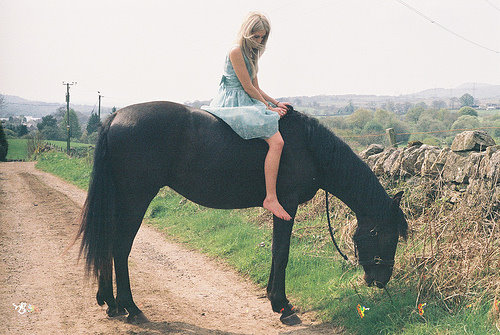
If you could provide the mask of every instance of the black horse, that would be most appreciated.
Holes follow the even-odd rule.
[[[151,102],[125,107],[109,117],[102,126],[96,147],[94,164],[88,194],[83,210],[79,235],[83,235],[80,253],[85,255],[87,272],[94,272],[99,284],[96,297],[99,305],[108,304],[108,316],[127,315],[129,321],[143,321],[148,320],[133,301],[129,280],[128,257],[135,237],[149,204],[161,187],[167,185],[190,200],[206,207],[230,209],[262,206],[265,195],[264,162],[268,147],[264,140],[243,140],[225,123],[210,113],[171,102]],[[280,130],[285,142],[280,165],[277,186],[278,197],[285,210],[294,218],[299,204],[309,201],[320,188],[328,191],[340,199],[356,213],[358,226],[353,238],[357,247],[359,262],[364,268],[366,284],[384,287],[391,276],[399,235],[406,237],[407,224],[399,205],[402,193],[390,198],[368,166],[342,141],[316,120],[291,109],[285,118],[280,119]],[[280,319],[295,317],[293,307],[285,296],[285,270],[287,265],[293,221],[285,221],[274,217],[273,231],[272,260],[267,292],[273,311],[282,314]],[[113,262],[116,276],[116,300],[113,294],[112,273]]]

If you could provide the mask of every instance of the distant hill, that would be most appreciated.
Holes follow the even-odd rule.
[[[66,108],[66,104],[56,103],[52,103],[29,100],[17,96],[7,95],[3,95],[4,99],[4,103],[0,111],[0,117],[18,116],[20,115],[37,117],[40,118],[47,115],[56,113],[59,107]],[[88,118],[92,111],[97,112],[97,106],[73,104],[69,106],[80,114],[84,115]],[[101,115],[106,115],[111,112],[111,108],[101,106]]]
[[[466,83],[452,89],[436,88],[424,90],[413,94],[394,96],[363,95],[357,94],[280,97],[280,100],[288,101],[299,107],[309,107],[313,108],[321,106],[330,106],[334,108],[339,108],[345,106],[351,102],[357,107],[370,106],[379,107],[389,101],[396,103],[415,103],[422,102],[431,103],[435,100],[442,100],[448,103],[452,97],[460,98],[463,94],[468,93],[472,95],[482,103],[500,103],[500,85],[495,85],[480,83]],[[59,107],[65,107],[65,104],[44,102],[27,100],[20,97],[8,95],[4,95],[5,101],[4,107],[0,109],[0,117],[6,117],[19,115],[39,117],[55,113]],[[92,111],[97,112],[97,106],[71,104],[71,108],[84,118],[88,118]],[[209,101],[196,101],[190,102],[185,103],[198,108]],[[111,112],[111,108],[101,107],[101,115],[106,115]]]
[[[500,100],[500,85],[495,85],[479,83],[466,83],[452,89],[437,88],[425,90],[414,94],[407,95],[404,97],[415,98],[428,98],[439,97],[440,99],[456,97],[458,98],[467,93],[471,94],[475,98],[481,100],[486,100],[482,102],[493,102],[498,103]]]

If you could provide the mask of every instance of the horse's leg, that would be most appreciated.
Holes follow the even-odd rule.
[[[294,312],[286,297],[285,286],[285,275],[289,254],[290,241],[293,225],[293,221],[285,221],[273,216],[273,232],[272,255],[272,260],[271,271],[267,288],[267,295],[271,303],[273,311],[278,313],[282,313],[281,319],[286,318],[295,313]],[[294,218],[296,211],[296,207],[292,209],[287,208],[287,212]]]
[[[112,268],[112,264],[110,264],[109,268],[106,272],[106,274],[99,274],[99,287],[96,296],[97,301],[100,306],[104,305],[105,302],[108,307],[107,312],[108,316],[113,317],[127,314],[124,308],[118,308],[113,292],[112,274],[113,270]]]
[[[116,237],[115,238],[113,248],[113,254],[116,278],[116,288],[117,286],[116,301],[118,310],[126,309],[129,314],[127,318],[127,322],[147,322],[148,320],[134,302],[131,293],[128,263],[128,257],[132,247],[133,241],[142,222],[143,217],[149,204],[156,192],[140,192],[136,187],[134,191],[124,192],[119,192],[127,198],[119,202]]]

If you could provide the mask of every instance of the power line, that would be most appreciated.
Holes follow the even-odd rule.
[[[488,0],[483,0],[486,2],[491,6],[497,10],[500,11],[500,8],[498,7],[490,1]]]
[[[395,0],[406,7],[433,24],[437,25],[437,26],[446,31],[468,42],[486,50],[493,52],[500,55],[500,51],[495,50],[482,45],[463,36],[459,34],[444,26],[435,20],[429,17],[417,9],[411,6],[405,2],[401,0]]]
[[[62,103],[53,103],[39,104],[21,103],[6,102],[5,105],[24,105],[29,106],[46,107],[63,106],[65,105]]]

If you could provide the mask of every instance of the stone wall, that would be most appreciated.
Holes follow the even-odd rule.
[[[496,145],[495,141],[485,131],[467,131],[456,135],[451,148],[442,148],[423,144],[415,141],[404,148],[387,148],[374,144],[359,154],[379,177],[383,175],[398,179],[406,179],[418,177],[435,179],[442,183],[449,189],[451,202],[457,202],[464,195],[468,199],[468,203],[472,205],[475,199],[484,198],[497,206],[500,202],[500,145]]]

